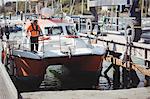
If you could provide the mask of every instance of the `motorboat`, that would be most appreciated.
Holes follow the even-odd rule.
[[[42,19],[37,19],[40,27],[42,31],[42,33],[39,38],[39,44],[38,51],[31,51],[30,48],[30,38],[26,36],[26,32],[22,32],[22,36],[18,37],[20,39],[15,39],[16,41],[15,43],[10,45],[2,50],[3,57],[2,59],[10,75],[14,81],[18,89],[22,89],[22,87],[29,88],[38,88],[41,84],[44,78],[44,76],[48,67],[52,67],[56,68],[57,67],[61,68],[60,73],[53,69],[54,74],[61,74],[66,76],[64,77],[58,77],[61,81],[61,88],[66,87],[64,86],[69,86],[68,84],[74,85],[80,82],[83,83],[80,87],[79,85],[78,88],[92,88],[93,86],[97,86],[99,82],[100,71],[102,68],[103,58],[105,54],[105,49],[103,46],[95,44],[90,44],[84,41],[78,34],[78,33],[75,28],[75,24],[73,23],[66,22],[66,21],[60,18],[61,19],[55,19],[50,18],[48,19],[44,18],[44,19],[40,18]],[[32,21],[26,21],[25,29],[28,29],[27,28],[31,22]],[[7,49],[7,51],[4,50]]]

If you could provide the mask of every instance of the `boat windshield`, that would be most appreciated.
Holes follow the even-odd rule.
[[[59,35],[64,32],[63,31],[63,30],[61,26],[57,27],[45,27],[45,33],[43,34],[50,35]]]

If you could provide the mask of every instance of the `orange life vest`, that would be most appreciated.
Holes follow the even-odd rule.
[[[27,30],[30,31],[31,35],[31,37],[38,37],[40,34],[40,29],[39,25],[37,25],[31,24],[28,28]]]

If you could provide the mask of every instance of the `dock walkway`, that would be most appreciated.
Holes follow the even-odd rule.
[[[8,74],[3,64],[0,62],[0,99],[18,99],[18,93],[15,87]],[[1,48],[1,43],[0,45],[0,50]]]
[[[51,99],[49,98],[54,99],[150,99],[150,88],[134,88],[132,89],[116,90],[103,91],[97,90],[78,90],[74,91],[70,90],[66,91],[48,91],[38,92],[22,93],[21,94],[23,98],[24,99]]]
[[[12,82],[9,76],[5,70],[5,69],[1,63],[0,64],[0,99],[17,99],[18,95],[17,91]]]

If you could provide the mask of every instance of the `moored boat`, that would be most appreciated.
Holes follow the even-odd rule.
[[[22,37],[19,38],[21,38],[20,43],[18,40],[16,44],[15,44],[9,49],[9,53],[5,54],[3,54],[3,59],[5,66],[9,69],[7,69],[9,73],[12,77],[18,89],[22,89],[22,87],[29,88],[33,87],[34,88],[38,88],[43,80],[47,68],[50,67],[60,66],[66,70],[61,70],[62,73],[66,72],[67,76],[65,75],[67,77],[60,77],[61,81],[61,89],[65,88],[66,86],[71,88],[72,86],[71,85],[80,85],[76,88],[92,88],[92,86],[94,86],[98,85],[99,77],[100,73],[99,71],[102,67],[103,58],[105,53],[105,48],[101,46],[97,45],[88,44],[78,36],[77,30],[76,32],[74,23],[69,23],[61,19],[47,19],[43,18],[45,19],[38,19],[38,25],[39,23],[41,30],[42,28],[42,34],[39,38],[39,46],[38,51],[31,51],[30,48],[30,38],[26,37],[26,33],[24,32]],[[30,23],[30,21],[25,24],[27,28]],[[81,85],[77,84],[77,83],[84,83]],[[5,52],[7,51],[3,51],[3,53]],[[69,86],[68,84],[69,82],[70,84]]]

